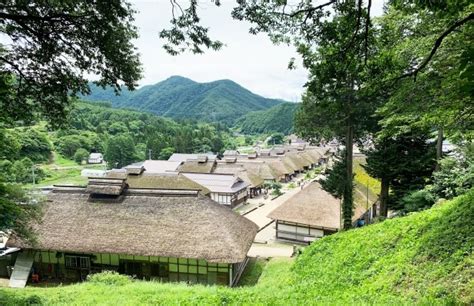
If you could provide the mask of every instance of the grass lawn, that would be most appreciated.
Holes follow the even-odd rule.
[[[79,165],[74,161],[68,159],[57,153],[53,153],[53,160],[51,163],[40,165],[40,166],[45,172],[47,176],[34,186],[36,187],[43,187],[58,184],[85,185],[87,184],[87,178],[81,176],[81,171],[84,169],[97,169],[101,170],[104,169],[104,165],[90,164],[85,164]],[[26,184],[26,188],[30,188],[34,185],[30,184]]]
[[[377,195],[380,194],[380,181],[368,175],[364,168],[361,166],[365,164],[365,158],[354,158],[354,172],[355,176],[354,179],[357,184],[362,186],[366,189],[367,184],[369,188],[369,193],[370,191],[373,195]]]
[[[258,281],[262,273],[268,262],[268,260],[267,259],[259,258],[250,258],[248,263],[242,275],[238,285],[241,287],[244,286],[251,286],[255,285]]]
[[[380,305],[453,305],[474,303],[474,254],[474,233],[472,227],[474,216],[474,189],[470,192],[453,200],[438,204],[432,209],[385,221],[364,227],[327,236],[313,243],[294,261],[290,259],[272,259],[262,267],[257,260],[254,265],[255,271],[245,273],[244,287],[232,288],[213,286],[174,284],[163,284],[155,282],[132,281],[122,276],[102,274],[90,281],[80,284],[52,288],[0,289],[0,305],[30,305],[34,304],[61,305],[349,305],[375,304]],[[261,275],[255,285],[251,286],[261,269]]]

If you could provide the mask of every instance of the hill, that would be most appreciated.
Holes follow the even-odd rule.
[[[248,112],[267,109],[283,102],[279,100],[265,98],[253,93],[234,82],[229,80],[222,80],[206,83],[199,83],[180,76],[174,76],[156,84],[145,86],[134,91],[123,90],[120,96],[116,96],[112,88],[103,89],[91,84],[91,94],[82,98],[89,101],[104,101],[111,102],[114,107],[135,109],[177,119],[196,119],[214,122],[226,122],[232,124],[235,120]]]
[[[151,282],[132,281],[122,276],[102,274],[85,283],[54,288],[27,288],[23,290],[0,289],[0,305],[11,305],[40,303],[51,304],[106,304],[110,305],[151,304],[175,304],[186,305],[193,304],[220,305],[224,304],[295,305],[301,304],[342,305],[365,304],[430,304],[470,304],[474,303],[473,261],[474,234],[471,227],[474,216],[474,189],[466,194],[428,210],[361,228],[325,237],[305,249],[294,264],[289,260],[273,259],[266,265],[256,286],[230,289],[222,287],[187,286],[183,284],[163,284]]]
[[[299,106],[297,103],[291,103],[282,103],[266,110],[250,112],[238,119],[235,126],[244,134],[253,134],[273,132],[280,132],[284,134],[290,134],[293,130],[293,121],[295,113]]]

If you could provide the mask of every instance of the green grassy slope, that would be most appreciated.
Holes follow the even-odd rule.
[[[112,89],[108,88],[104,90],[96,86],[91,85],[91,95],[83,97],[87,101],[110,101],[114,107],[129,108],[150,112],[160,115],[177,119],[189,118],[215,122],[216,121],[231,123],[248,112],[266,109],[283,102],[279,100],[265,98],[253,93],[234,82],[229,80],[222,80],[206,83],[198,83],[186,78],[178,76],[174,76],[156,84],[143,87],[131,92],[124,89],[120,96],[116,96]]]
[[[252,287],[234,288],[177,285],[135,281],[116,285],[105,282],[94,282],[54,288],[29,288],[22,290],[0,289],[0,304],[11,305],[24,304],[28,301],[40,301],[46,304],[64,305],[68,304],[85,305],[99,304],[116,305],[136,305],[151,304],[174,305],[218,305],[227,304],[250,305],[300,305],[405,304],[468,304],[474,302],[474,257],[472,253],[474,245],[474,189],[469,193],[426,211],[326,237],[314,243],[301,254],[293,265],[289,259],[271,260],[264,268],[258,283]]]

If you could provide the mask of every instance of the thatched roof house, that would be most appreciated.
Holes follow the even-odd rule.
[[[296,223],[305,224],[315,228],[337,231],[341,228],[341,221],[340,200],[323,190],[319,183],[313,182],[285,202],[270,213],[268,217],[272,219]]]
[[[236,263],[244,261],[258,228],[255,224],[204,196],[197,195],[161,196],[140,195],[130,190],[118,201],[91,201],[89,194],[85,192],[65,193],[52,192],[48,197],[48,201],[43,205],[43,219],[33,227],[37,240],[34,248],[38,250],[54,250],[64,252],[130,254],[145,256],[155,256],[203,259],[209,262],[228,263]],[[11,239],[8,245],[24,248],[33,246]]]
[[[247,189],[250,185],[237,176],[230,174],[216,174],[188,173],[182,173],[185,177],[210,190],[210,195],[212,199],[221,204],[228,205],[234,207],[237,205],[246,201],[248,196]]]
[[[47,201],[43,205],[42,220],[33,224],[36,241],[34,245],[15,238],[9,240],[9,246],[34,250],[34,269],[41,277],[79,279],[86,273],[110,269],[148,279],[157,278],[166,281],[184,281],[206,283],[235,284],[245,265],[248,251],[258,230],[257,225],[241,216],[193,190],[136,189],[128,187],[119,196],[87,192],[85,188],[75,188],[57,189],[48,195]]]
[[[280,158],[266,158],[265,161],[270,167],[273,171],[274,174],[278,176],[280,182],[281,181],[285,181],[289,179],[295,172],[295,170],[287,164],[283,162],[284,161]]]
[[[271,212],[268,217],[276,221],[276,238],[301,242],[309,242],[328,234],[334,233],[342,228],[341,201],[322,189],[321,185],[316,182],[312,182],[305,188]],[[357,207],[354,210],[353,222],[358,219],[367,211],[362,207]]]
[[[265,181],[258,175],[258,171],[256,172],[248,169],[251,167],[245,167],[244,164],[238,163],[231,164],[223,163],[218,163],[213,173],[220,174],[231,174],[240,178],[249,184],[251,188],[260,187]]]
[[[208,160],[206,157],[205,161],[201,160],[188,160],[183,163],[178,169],[179,172],[198,173],[209,173],[213,172],[216,162],[215,160]]]

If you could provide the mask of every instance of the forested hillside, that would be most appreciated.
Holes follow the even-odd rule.
[[[65,126],[58,130],[51,130],[44,124],[6,129],[0,130],[0,162],[1,178],[8,182],[21,183],[29,183],[33,182],[32,169],[34,164],[46,164],[52,161],[55,154],[70,160],[74,160],[79,164],[88,158],[90,152],[99,152],[104,154],[109,167],[121,167],[136,161],[150,157],[154,159],[167,159],[173,152],[221,152],[226,146],[231,146],[232,141],[228,130],[220,124],[213,124],[186,122],[178,122],[149,113],[111,108],[109,104],[104,103],[94,104],[78,102],[68,118]],[[36,183],[49,175],[47,170],[43,171],[42,167],[36,167],[35,172]]]
[[[42,303],[50,305],[79,304],[112,304],[116,305],[135,304],[178,304],[235,305],[248,304],[271,305],[296,305],[315,304],[322,305],[387,304],[400,305],[427,304],[470,304],[474,302],[472,276],[474,272],[472,263],[474,259],[472,252],[474,245],[471,222],[474,218],[474,190],[451,201],[442,203],[428,210],[350,231],[327,236],[311,244],[296,260],[294,266],[290,260],[272,260],[265,268],[259,281],[255,286],[234,289],[222,287],[187,286],[183,284],[166,284],[129,280],[126,276],[100,275],[83,284],[53,288],[27,288],[23,290],[0,289],[0,304],[7,305]]]
[[[253,134],[273,132],[279,132],[285,134],[290,134],[293,130],[293,122],[294,116],[299,104],[295,103],[282,103],[266,110],[251,112],[238,119],[235,126],[243,133],[248,134]]]
[[[222,80],[206,83],[198,83],[186,78],[178,76],[173,76],[157,84],[145,86],[132,92],[123,89],[120,96],[116,96],[111,88],[104,89],[92,85],[90,95],[83,98],[87,100],[111,102],[114,107],[131,108],[177,119],[188,118],[211,122],[218,122],[233,123],[236,119],[249,112],[266,109],[283,102],[281,100],[269,99],[256,95],[231,80]]]

